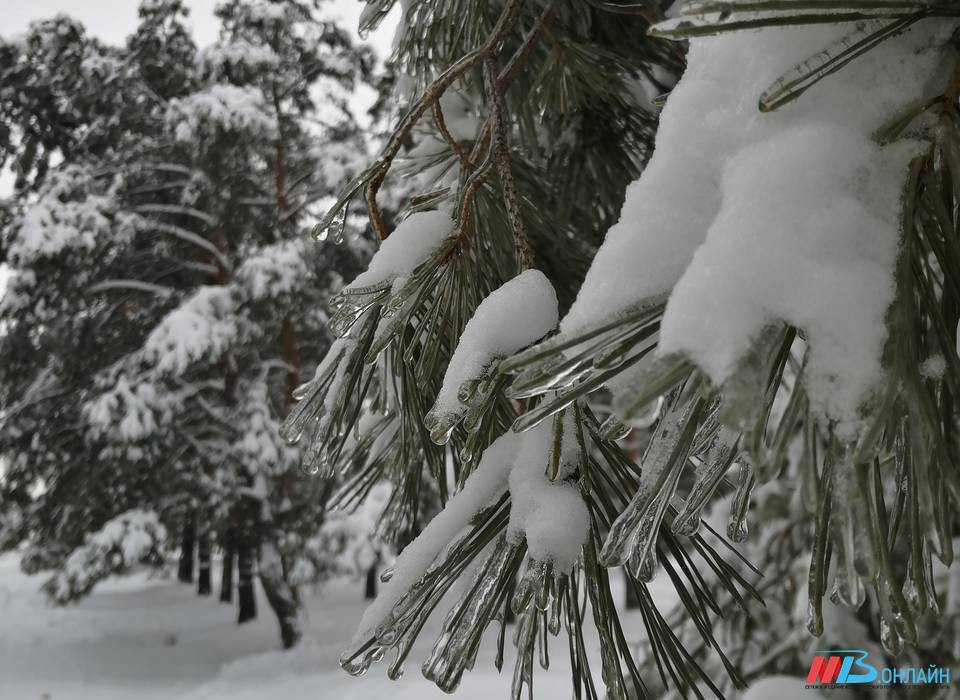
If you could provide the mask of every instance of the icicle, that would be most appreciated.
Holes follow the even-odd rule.
[[[550,663],[549,659],[547,619],[547,615],[546,611],[540,611],[537,616],[538,620],[538,638],[539,664],[544,671],[548,671]]]
[[[549,359],[525,369],[516,375],[506,391],[507,396],[513,398],[523,398],[516,394],[533,395],[539,393],[532,388],[542,386],[549,386],[553,383],[551,378],[554,372],[560,371],[559,367],[566,359],[561,355]],[[501,365],[501,372],[506,365],[510,360],[505,360]],[[529,392],[526,387],[530,387]]]
[[[335,466],[332,462],[328,451],[329,443],[327,438],[330,425],[328,413],[316,421],[310,440],[301,457],[303,469],[308,475],[326,479],[334,477]]]
[[[713,445],[721,427],[718,417],[721,400],[720,396],[714,396],[707,404],[694,438],[690,454],[704,459],[706,454]]]
[[[829,536],[832,499],[832,484],[834,464],[831,453],[828,453],[822,472],[821,482],[822,486],[819,492],[819,498],[816,508],[815,528],[810,567],[808,575],[808,606],[807,629],[813,636],[818,637],[823,633],[822,601],[826,586],[826,579],[831,554]],[[817,465],[812,465],[815,474]]]
[[[535,610],[529,610],[519,618],[514,641],[517,651],[517,657],[511,687],[511,695],[514,700],[519,700],[525,684],[532,699],[533,685],[533,651],[536,640],[537,624],[537,614]]]
[[[552,636],[557,636],[561,631],[563,608],[563,601],[565,597],[565,592],[568,586],[568,578],[566,574],[562,574],[557,578],[556,591],[552,601],[548,625],[548,630]]]
[[[304,398],[292,407],[290,412],[281,425],[279,431],[280,437],[290,444],[296,444],[300,440],[311,421],[315,421],[323,409],[323,403],[319,396],[320,386],[316,383],[311,383],[311,388],[306,394]]]
[[[729,469],[736,453],[740,435],[731,429],[724,427],[714,436],[703,463],[696,471],[695,479],[682,510],[674,519],[672,527],[673,532],[679,535],[692,536],[699,530],[703,510]]]
[[[881,630],[881,643],[885,651],[892,656],[899,656],[902,650],[902,643],[899,635],[893,625],[888,622],[886,618],[881,618],[880,622]]]
[[[649,583],[653,581],[659,568],[659,561],[655,546],[648,549],[635,548],[631,554],[631,558],[628,562],[627,567],[632,576],[638,581],[644,583]]]
[[[334,342],[316,371],[314,379],[299,388],[299,392],[304,398],[294,405],[280,427],[279,434],[287,443],[294,444],[300,440],[310,422],[318,418],[324,409],[323,395],[329,388],[345,356],[356,343],[351,340],[343,339]]]
[[[370,311],[379,318],[381,306],[379,302],[380,296],[371,298],[363,297],[345,304],[332,315],[327,324],[329,330],[336,338],[344,338],[363,315]]]
[[[835,541],[838,558],[838,565],[836,570],[834,594],[838,600],[852,610],[858,609],[865,601],[865,589],[856,569],[857,545],[854,500],[859,497],[853,484],[853,465],[843,462],[836,466],[832,487],[833,505],[831,511],[831,520],[835,534]]]
[[[459,417],[454,414],[440,416],[432,411],[425,415],[423,422],[429,432],[431,441],[437,445],[445,445],[450,439],[459,421]]]
[[[329,239],[338,244],[342,243],[348,207],[348,203],[345,204],[326,215],[313,229],[312,234],[315,239],[321,241]]]
[[[703,407],[703,399],[695,389],[691,398],[686,392],[674,400],[672,407],[663,417],[642,461],[643,476],[632,499],[611,527],[600,554],[600,562],[607,567],[622,565],[637,550],[636,559],[641,562],[654,545],[659,527],[676,487],[687,457]]]
[[[516,587],[511,604],[514,614],[518,615],[524,611],[534,599],[538,597],[541,590],[545,590],[549,563],[528,560],[527,569]]]
[[[880,633],[881,643],[885,651],[892,656],[898,656],[902,650],[902,642],[901,635],[898,629],[898,616],[891,604],[891,599],[884,582],[878,582],[873,586],[880,610]]]
[[[932,565],[932,557],[929,544],[925,541],[923,545],[922,580],[923,587],[926,593],[926,599],[930,613],[934,616],[939,616],[941,612],[935,587]]]
[[[853,31],[809,58],[776,80],[760,97],[759,107],[762,112],[772,111],[796,99],[813,85],[883,41],[904,31],[921,17],[921,12],[913,16],[895,20],[875,19],[859,22]]]
[[[535,368],[518,376],[507,389],[506,393],[509,398],[518,399],[533,397],[551,391],[557,391],[569,387],[591,371],[591,366],[586,363],[588,357],[583,354],[569,359],[562,356],[556,361],[544,366]]]
[[[506,621],[505,608],[501,607],[497,612],[495,618],[499,625],[496,647],[496,653],[494,661],[495,668],[497,669],[498,673],[502,672],[504,657],[504,653],[506,629]]]
[[[756,482],[754,466],[746,459],[740,459],[739,464],[740,472],[738,486],[732,502],[727,529],[727,535],[730,540],[737,543],[745,541],[748,536],[747,516],[751,495]]]
[[[500,535],[490,554],[479,569],[468,594],[448,613],[439,636],[428,659],[423,666],[423,674],[445,692],[453,692],[457,687],[480,642],[484,630],[500,606],[513,572],[525,547],[522,543],[511,542],[505,533]]]

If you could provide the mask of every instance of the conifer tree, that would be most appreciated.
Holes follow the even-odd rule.
[[[599,697],[598,678],[609,697],[724,696],[772,668],[792,671],[818,638],[837,639],[837,619],[850,618],[890,656],[949,664],[954,657],[952,609],[957,605],[953,545],[957,499],[958,264],[955,220],[958,96],[955,1],[696,2],[669,20],[655,3],[443,0],[404,4],[395,53],[403,109],[378,159],[345,189],[315,231],[335,232],[350,205],[364,206],[381,245],[368,267],[334,298],[330,328],[338,337],[283,425],[284,436],[304,447],[319,475],[345,474],[334,503],[353,503],[384,478],[394,487],[380,528],[397,533],[418,519],[419,493],[435,487],[445,507],[402,552],[340,662],[357,675],[388,654],[390,677],[398,677],[425,622],[458,579],[465,579],[422,671],[441,688],[452,692],[474,662],[484,629],[497,621],[503,650],[509,608],[517,615],[513,696],[533,686],[534,655],[545,668],[551,635],[569,650],[575,696]],[[638,667],[610,592],[609,569],[623,568],[639,599],[650,662]],[[377,192],[396,175],[411,140],[408,166],[429,180],[392,227],[382,219]],[[656,575],[668,577],[681,603],[676,616],[657,609],[646,586]],[[768,539],[747,547],[764,573],[790,581],[788,591],[771,590],[741,553],[751,529]],[[641,459],[633,459],[620,441],[637,423],[655,427]],[[728,493],[725,537],[704,518],[716,493]],[[779,649],[764,648],[771,630],[794,630],[799,606],[805,627]],[[395,3],[369,0],[360,29],[374,27]],[[369,457],[344,454],[342,437],[352,432]],[[600,658],[590,656],[583,636],[591,626],[599,636]],[[762,610],[755,604],[765,593],[777,606]],[[740,641],[725,646],[721,626]]]
[[[5,150],[21,175],[10,220],[3,230],[3,259],[13,270],[8,292],[0,303],[2,386],[0,448],[10,464],[3,488],[22,503],[8,546],[27,536],[34,568],[58,568],[49,588],[56,601],[74,600],[116,569],[109,547],[136,540],[139,530],[124,523],[152,522],[152,546],[121,557],[123,567],[158,561],[174,537],[182,541],[180,578],[196,578],[200,594],[211,592],[210,563],[213,543],[234,549],[237,559],[239,622],[255,616],[254,579],[257,575],[280,624],[285,647],[299,640],[299,604],[293,570],[299,560],[325,554],[310,543],[323,524],[326,485],[297,483],[300,453],[279,441],[277,428],[302,365],[311,366],[328,342],[321,306],[340,271],[350,272],[362,245],[307,247],[298,238],[303,218],[353,176],[365,145],[346,105],[349,92],[368,74],[369,59],[333,23],[317,21],[312,2],[237,0],[219,6],[222,33],[217,45],[197,51],[183,23],[187,12],[181,0],[147,0],[140,7],[141,24],[123,49],[105,49],[65,18],[34,25],[25,40],[3,45]]]

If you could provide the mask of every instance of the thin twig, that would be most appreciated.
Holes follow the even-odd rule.
[[[484,64],[485,81],[491,106],[491,118],[494,160],[500,181],[508,218],[513,234],[516,258],[519,270],[524,271],[532,266],[532,254],[524,226],[521,207],[512,172],[504,113],[503,96],[496,78],[497,74],[494,59],[489,57]]]
[[[515,76],[517,71],[523,64],[530,54],[546,24],[555,4],[555,0],[551,0],[537,18],[532,29],[524,39],[521,45],[509,60],[507,64],[497,77],[497,85],[501,91],[505,91]]]
[[[480,186],[487,177],[495,159],[493,144],[490,144],[486,158],[470,175],[462,187],[461,201],[457,226],[455,234],[461,243],[469,238],[469,234],[471,230],[471,218],[472,204],[476,193]]]
[[[365,197],[373,229],[379,240],[384,240],[388,236],[376,197],[390,167],[414,127],[423,115],[461,75],[498,50],[501,41],[510,27],[512,21],[520,10],[523,0],[508,0],[493,30],[485,43],[480,47],[468,53],[451,66],[429,85],[415,104],[407,113],[389,139],[381,158],[371,169],[372,174],[366,186]]]
[[[525,62],[529,56],[537,40],[546,28],[546,22],[553,8],[552,1],[537,18],[532,29],[525,38],[520,47],[508,61],[507,65],[500,73],[497,78],[497,84],[501,92],[505,93],[515,76],[518,70]],[[488,118],[481,129],[470,157],[470,165],[475,165],[479,155],[485,151],[491,130],[491,123]]]
[[[462,170],[469,169],[470,165],[469,157],[450,132],[447,126],[439,99],[433,102],[432,108],[434,121],[441,135],[451,150],[456,156],[460,162]]]

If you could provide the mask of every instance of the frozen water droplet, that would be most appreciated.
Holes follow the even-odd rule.
[[[445,416],[437,422],[435,426],[430,431],[430,437],[432,442],[437,445],[443,445],[448,442],[456,426],[456,419],[449,416]]]
[[[643,429],[651,427],[656,421],[660,414],[663,401],[663,397],[658,397],[639,409],[636,413],[631,422],[634,427]]]
[[[344,205],[332,212],[328,212],[314,228],[312,232],[315,239],[322,241],[329,239],[335,243],[342,243],[345,224],[348,206]]]
[[[881,619],[881,643],[885,651],[892,656],[898,656],[902,650],[902,644],[900,636],[894,627],[885,619]]]

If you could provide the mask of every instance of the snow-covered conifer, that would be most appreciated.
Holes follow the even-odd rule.
[[[416,637],[458,579],[465,579],[422,672],[450,692],[472,667],[485,627],[498,622],[502,646],[510,607],[518,616],[513,694],[533,686],[534,655],[546,666],[550,635],[567,637],[576,694],[597,695],[598,675],[610,698],[726,693],[769,671],[796,673],[800,648],[825,632],[825,594],[860,615],[864,636],[878,640],[892,657],[908,646],[921,665],[949,645],[928,643],[921,631],[939,607],[935,561],[951,566],[956,519],[957,331],[956,158],[958,126],[957,3],[688,3],[667,15],[662,4],[505,2],[476,4],[403,2],[394,55],[400,111],[378,159],[342,192],[316,230],[324,232],[361,200],[381,244],[369,267],[334,298],[330,327],[338,337],[283,426],[286,438],[305,445],[317,473],[347,475],[334,501],[355,502],[383,478],[395,485],[381,522],[396,532],[416,517],[421,485],[434,483],[445,506],[402,553],[340,662],[357,675],[387,655],[391,678],[400,675]],[[791,627],[801,607],[806,629],[781,647],[783,659],[758,653],[767,637],[731,623],[740,643],[725,644],[718,616],[738,620],[764,588],[734,550],[739,545],[798,585],[765,614],[772,631]],[[608,571],[622,567],[639,600],[652,663],[637,668],[611,594]],[[426,180],[397,222],[383,219],[377,192],[405,167]],[[667,577],[681,600],[679,618],[658,610],[646,586],[656,575]],[[621,440],[638,424],[654,428],[640,460]],[[339,436],[365,431],[366,460],[344,452]],[[394,3],[369,0],[360,29],[376,26]],[[726,506],[725,538],[703,518],[717,518],[716,500]],[[584,640],[590,619],[600,639],[596,658]],[[554,304],[524,283],[539,274]],[[764,547],[784,536],[781,560]]]

